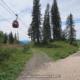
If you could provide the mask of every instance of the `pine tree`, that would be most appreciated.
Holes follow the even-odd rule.
[[[3,43],[5,43],[6,44],[8,40],[8,37],[6,33],[5,32],[4,37]]]
[[[34,0],[33,2],[33,6],[32,19],[32,23],[31,24],[32,28],[32,32],[33,42],[38,43],[40,43],[40,27],[41,21],[39,20],[41,20],[40,18],[41,14],[40,9],[40,0]]]
[[[1,30],[0,32],[0,43],[3,43],[4,39],[4,34]]]
[[[12,44],[14,43],[14,38],[12,32],[9,34],[9,43]]]
[[[32,27],[31,24],[28,30],[28,35],[31,39],[33,41],[32,31]]]
[[[54,40],[58,40],[61,39],[61,30],[62,32],[61,27],[61,20],[58,8],[57,3],[57,2],[58,1],[54,0],[54,2],[52,6],[51,12],[51,16],[53,29],[53,38]]]
[[[49,8],[49,4],[48,4],[45,12],[43,25],[43,41],[46,42],[50,41],[51,39],[51,34],[50,23],[50,19]]]
[[[16,33],[15,32],[14,41],[16,43],[18,43],[18,41]]]
[[[65,31],[67,30],[63,30],[62,33],[62,40],[66,41],[66,32]]]
[[[73,16],[74,15],[70,14],[67,19],[66,23],[67,27],[67,37],[69,41],[70,44],[75,44],[76,42],[76,32],[74,28],[74,25]]]

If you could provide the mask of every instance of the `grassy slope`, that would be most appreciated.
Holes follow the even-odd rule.
[[[28,59],[32,56],[31,52],[32,53],[30,49],[27,47],[24,48],[16,45],[17,46],[13,45],[14,46],[10,45],[6,45],[8,46],[0,45],[3,47],[0,47],[0,55],[2,53],[3,54],[7,54],[8,56],[7,57],[3,56],[4,58],[2,59],[5,59],[1,62],[0,63],[0,80],[16,80],[16,78],[20,72],[23,68],[24,65],[27,60],[30,60]],[[34,47],[31,46],[33,50],[34,50],[38,53],[40,51],[44,53],[48,54],[48,56],[49,56],[53,59],[55,60],[62,59],[72,54],[78,50],[78,48],[70,45],[62,41],[60,41],[56,42],[58,41],[51,43],[51,45],[47,45],[33,46]]]
[[[7,47],[3,48],[0,48],[0,55],[1,53],[9,55],[9,58],[5,58],[7,57],[4,58],[6,59],[1,62],[0,63],[0,80],[16,80],[16,78],[20,72],[22,70],[25,63],[32,55],[29,49],[30,48],[26,48],[24,49],[23,47],[19,47],[19,45],[17,49],[17,47],[12,47],[10,46],[9,48],[9,45],[7,49]],[[10,49],[10,47],[11,47],[11,48]]]
[[[77,40],[77,42],[80,50],[80,40]]]
[[[51,45],[46,46],[42,47],[44,46],[36,47],[34,49],[41,51],[45,53],[48,53],[46,54],[52,58],[52,59],[57,60],[65,58],[74,53],[77,51],[78,51],[78,47],[73,46],[65,42],[61,41],[58,41],[51,43]]]

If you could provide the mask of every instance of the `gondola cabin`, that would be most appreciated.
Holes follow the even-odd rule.
[[[12,24],[13,28],[19,28],[19,22],[16,20],[14,20]]]

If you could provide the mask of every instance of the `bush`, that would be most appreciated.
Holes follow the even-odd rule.
[[[0,50],[0,63],[4,62],[2,61],[8,60],[10,56],[9,52],[4,49],[5,50],[1,49],[3,50]]]
[[[16,80],[16,78],[20,73],[23,69],[24,66],[27,60],[28,61],[32,56],[33,55],[28,53],[30,52],[27,52],[26,48],[25,48],[25,52],[23,52],[23,48],[24,49],[23,47],[15,47],[14,49],[14,45],[13,47],[10,47],[0,48],[0,80]]]
[[[28,45],[26,46],[24,46],[23,51],[23,53],[27,53],[25,52],[30,53],[31,49],[30,51],[30,46]]]

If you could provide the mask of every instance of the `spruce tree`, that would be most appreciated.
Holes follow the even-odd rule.
[[[14,43],[14,38],[12,32],[9,34],[9,43],[12,44]]]
[[[41,20],[40,18],[41,14],[40,9],[40,0],[34,0],[33,2],[33,6],[32,19],[32,23],[31,24],[32,28],[32,32],[33,42],[38,43],[40,43],[40,27],[41,21],[39,20]]]
[[[19,42],[18,41],[16,33],[15,32],[14,40],[15,44]]]
[[[1,30],[0,32],[0,43],[3,43],[4,39],[4,34]]]
[[[28,35],[31,39],[33,41],[32,31],[32,27],[31,24],[28,30]]]
[[[8,40],[8,37],[6,33],[5,32],[4,37],[3,43],[5,43],[6,44]]]
[[[73,16],[74,15],[70,14],[67,19],[66,23],[67,27],[67,37],[68,39],[70,44],[76,44],[76,32],[74,28],[74,25]]]
[[[54,40],[58,40],[61,39],[61,30],[62,32],[61,27],[61,20],[58,8],[57,3],[57,2],[58,1],[54,0],[51,11],[51,17],[53,29],[53,38]]]
[[[49,8],[49,4],[47,4],[47,6],[44,17],[43,28],[43,41],[46,42],[50,41],[51,39],[51,34],[50,23],[50,19]]]
[[[66,33],[64,29],[62,32],[62,40],[66,41]]]

